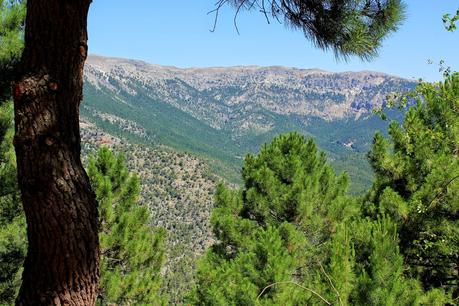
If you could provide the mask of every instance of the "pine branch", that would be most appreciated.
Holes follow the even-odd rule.
[[[350,56],[357,56],[365,60],[375,57],[383,39],[389,34],[397,30],[404,17],[405,6],[401,0],[352,0],[330,1],[306,0],[265,0],[227,0],[220,0],[215,4],[216,8],[208,13],[215,13],[214,25],[211,31],[215,30],[220,8],[227,4],[232,5],[236,11],[233,22],[238,35],[239,31],[237,23],[237,18],[241,10],[249,10],[258,9],[269,23],[271,18],[279,21],[283,20],[286,26],[302,31],[307,39],[311,40],[315,46],[322,49],[334,51],[336,57],[346,59]],[[269,11],[266,6],[271,7]]]
[[[338,291],[334,285],[330,277],[326,272],[321,263],[320,262],[318,263],[321,269],[321,270],[325,275],[329,282],[331,286],[335,292],[338,298],[340,305],[343,305],[343,303],[341,299],[340,295]]]
[[[325,299],[325,298],[315,291],[309,288],[303,286],[295,282],[291,281],[283,281],[279,282],[276,282],[269,285],[264,288],[263,289],[257,297],[257,302],[259,299],[268,288],[269,290],[269,288],[279,284],[292,284],[297,286],[305,290],[310,292],[320,298],[324,303],[328,305],[332,305],[330,302]]]

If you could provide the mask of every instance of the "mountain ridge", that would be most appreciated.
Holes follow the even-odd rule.
[[[99,61],[113,61],[129,63],[137,63],[139,64],[157,67],[161,67],[166,69],[190,71],[203,70],[228,70],[247,69],[249,70],[266,69],[293,70],[311,72],[315,72],[327,74],[335,74],[342,75],[351,74],[374,75],[378,75],[402,79],[411,82],[409,79],[388,73],[370,70],[363,70],[353,71],[349,70],[343,71],[330,71],[319,68],[303,68],[291,66],[275,65],[257,65],[253,64],[243,65],[215,66],[198,66],[182,67],[171,65],[154,64],[144,60],[136,59],[132,59],[114,56],[107,56],[96,54],[89,54],[86,63],[92,65],[96,64]]]
[[[116,92],[114,82],[134,96],[139,92],[134,87],[140,87],[148,90],[151,97],[159,99],[191,114],[198,119],[206,122],[214,128],[223,128],[228,122],[247,110],[256,107],[278,114],[294,114],[302,116],[314,116],[329,120],[333,120],[352,117],[357,119],[377,107],[381,107],[390,91],[403,91],[414,83],[405,79],[376,72],[347,72],[337,73],[320,70],[291,68],[275,66],[270,67],[248,66],[197,68],[180,68],[150,64],[143,61],[97,56],[89,56],[86,66],[85,79],[97,88],[104,87]],[[249,126],[254,120],[241,118],[243,122],[237,124],[248,130],[258,128]],[[261,119],[269,120],[265,117],[255,120],[262,131],[270,128]]]

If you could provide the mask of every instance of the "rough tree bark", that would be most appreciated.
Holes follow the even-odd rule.
[[[25,35],[25,47],[19,70],[19,76],[13,86],[16,135],[14,141],[17,156],[18,176],[27,223],[29,247],[24,266],[23,281],[16,305],[94,305],[97,295],[99,264],[99,250],[97,224],[97,202],[80,159],[79,105],[82,98],[83,68],[87,53],[87,14],[91,0],[27,0],[27,13]]]

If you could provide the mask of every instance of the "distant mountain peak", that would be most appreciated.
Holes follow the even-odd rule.
[[[296,73],[300,75],[318,74],[333,75],[338,75],[384,77],[402,79],[402,78],[385,73],[374,71],[365,70],[361,71],[354,71],[334,72],[328,71],[318,68],[304,68],[290,67],[278,65],[267,66],[251,65],[220,66],[198,67],[190,67],[182,68],[174,66],[154,64],[141,60],[116,57],[108,57],[95,54],[90,54],[86,60],[86,64],[94,66],[110,68],[118,66],[134,66],[155,69],[172,70],[191,73],[207,72],[209,73],[234,72],[238,72],[242,73],[247,72],[260,72],[267,71],[283,73],[285,72]]]
[[[270,129],[269,119],[263,114],[249,116],[251,111],[265,111],[277,114],[298,116],[305,119],[312,116],[330,120],[346,118],[358,118],[385,103],[386,95],[393,91],[405,91],[413,87],[415,82],[382,73],[370,71],[334,73],[318,69],[303,69],[278,66],[247,66],[192,68],[181,68],[151,64],[137,60],[90,55],[86,64],[86,80],[98,88],[105,88],[115,93],[123,91],[135,96],[140,91],[152,98],[160,100],[184,111],[216,128],[224,128],[229,121],[237,123],[241,133]]]

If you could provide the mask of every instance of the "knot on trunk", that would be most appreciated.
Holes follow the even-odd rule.
[[[84,59],[82,60],[86,60],[87,56],[87,44],[85,43],[80,43],[79,50],[80,56]]]
[[[13,85],[13,91],[12,89],[13,95],[13,99],[17,101],[18,100],[20,100],[25,90],[22,84],[20,82]]]
[[[48,88],[52,91],[54,92],[58,90],[58,84],[54,81],[50,81],[48,84]]]
[[[57,135],[45,135],[41,134],[43,135],[36,135],[38,136],[30,135],[25,136],[15,135],[13,139],[13,144],[15,147],[24,146],[31,146],[38,143],[39,144],[43,146],[43,145],[49,147],[55,145],[58,141]]]
[[[47,146],[51,146],[55,143],[55,139],[52,137],[49,136],[45,138],[44,142]]]
[[[47,133],[39,135],[39,143],[41,146],[48,147],[53,147],[60,146],[62,143],[60,137],[60,133],[56,132],[50,132],[52,133]]]

